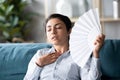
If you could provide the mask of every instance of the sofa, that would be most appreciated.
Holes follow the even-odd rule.
[[[120,40],[105,40],[104,46],[102,48],[100,52],[101,67],[102,73],[102,80],[120,80]]]
[[[0,43],[0,80],[23,80],[24,77],[26,73],[28,64],[32,57],[36,52],[39,49],[46,48],[50,48],[51,46],[50,44],[44,43]],[[101,65],[102,75],[101,79],[104,80],[120,80],[120,61],[119,63],[120,59],[120,40],[105,40],[105,41],[104,45],[100,51],[100,55]]]
[[[23,80],[24,77],[27,70],[27,67],[29,62],[32,57],[36,52],[39,49],[46,48],[46,47],[50,48],[51,46],[49,44],[43,43],[3,43],[5,44],[0,44],[0,80]]]

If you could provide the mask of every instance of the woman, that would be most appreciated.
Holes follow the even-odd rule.
[[[28,70],[24,78],[24,80],[99,80],[101,76],[99,59],[99,53],[98,55],[100,48],[101,48],[104,41],[104,35],[100,35],[96,38],[95,45],[96,46],[94,50],[93,51],[92,57],[90,59],[87,63],[84,68],[80,68],[77,64],[74,63],[71,57],[69,49],[69,36],[71,31],[72,25],[70,19],[66,16],[59,14],[51,14],[46,21],[45,28],[46,26],[46,29],[47,37],[49,41],[53,46],[53,47],[49,49],[49,48],[42,49],[37,51],[37,52],[31,60],[28,67]]]

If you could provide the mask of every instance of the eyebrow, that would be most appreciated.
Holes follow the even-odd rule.
[[[58,25],[61,25],[61,23],[58,23],[54,25],[54,27]],[[49,25],[47,26],[45,27],[52,27]]]

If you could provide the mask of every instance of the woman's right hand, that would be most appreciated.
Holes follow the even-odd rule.
[[[59,53],[55,52],[56,53],[46,54],[37,59],[36,64],[41,67],[43,67],[44,66],[52,63],[55,62],[60,55]]]

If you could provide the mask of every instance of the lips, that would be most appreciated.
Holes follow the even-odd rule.
[[[57,38],[58,37],[55,36],[51,37],[51,40],[56,40]]]

